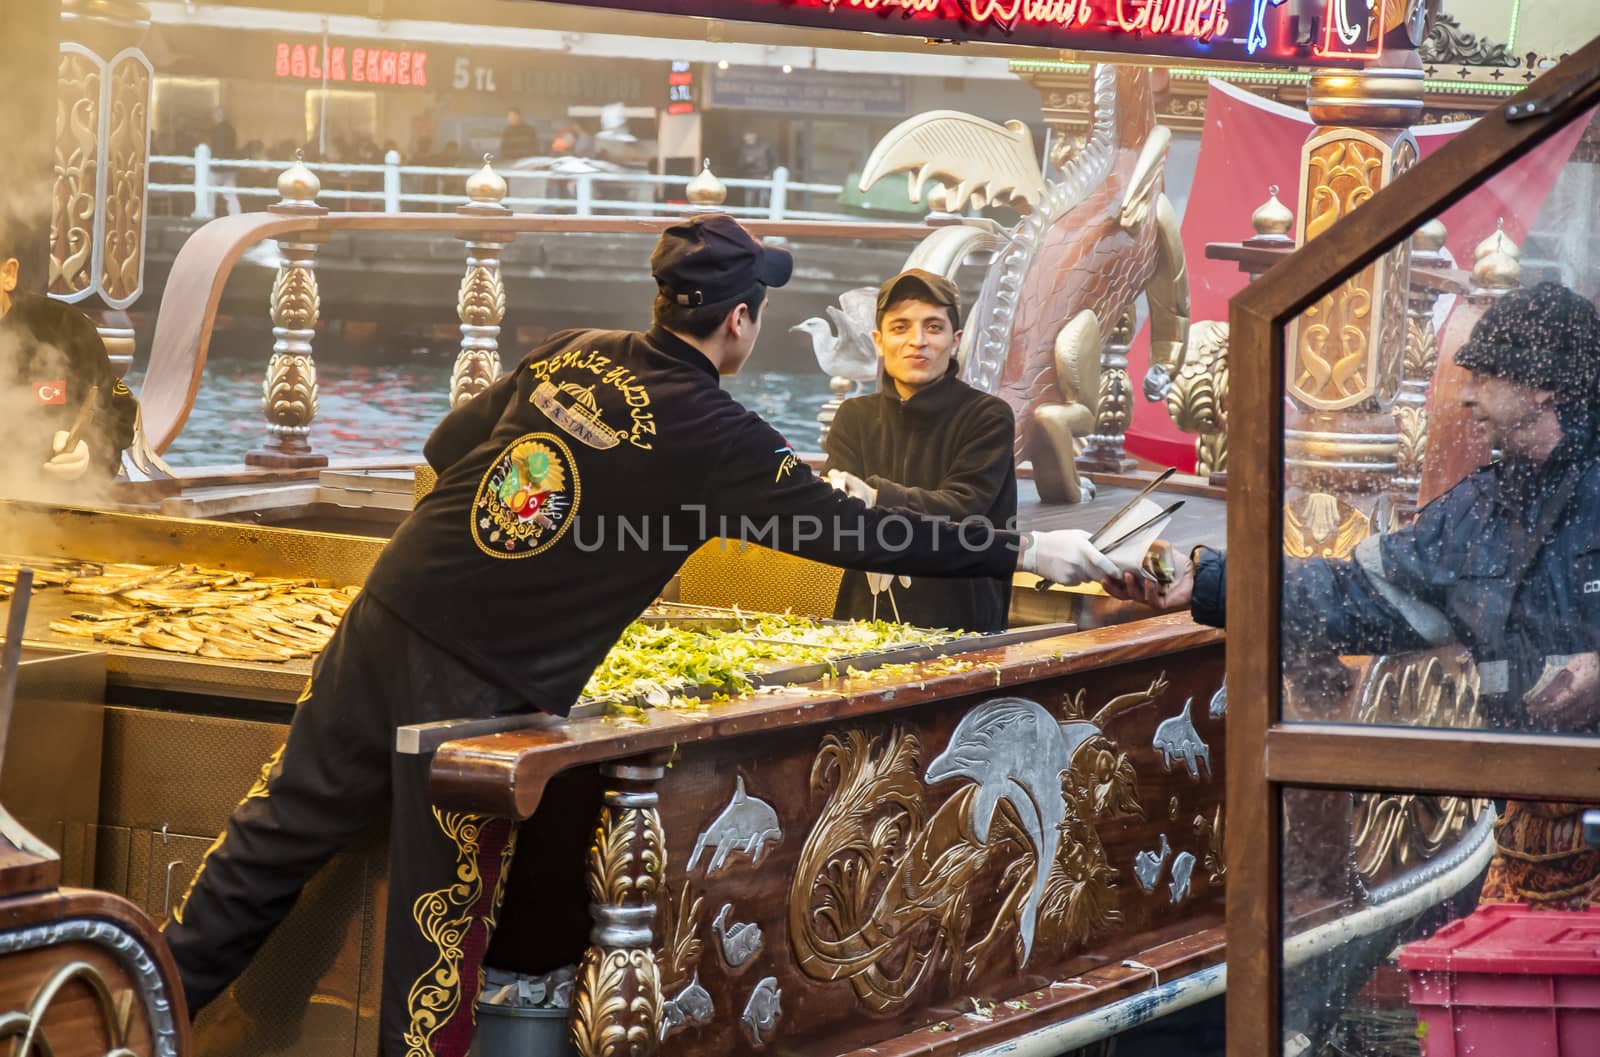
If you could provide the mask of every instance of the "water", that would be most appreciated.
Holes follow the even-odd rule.
[[[449,359],[420,359],[394,365],[318,364],[319,406],[311,437],[314,449],[334,459],[376,457],[420,460],[424,440],[448,410]],[[240,463],[245,453],[265,442],[266,432],[261,406],[263,363],[229,358],[208,360],[196,403],[183,431],[164,454],[169,463],[180,468]],[[738,375],[722,382],[731,395],[772,424],[799,450],[817,449],[817,412],[830,395],[827,378],[821,374],[765,374]],[[138,369],[129,373],[128,384],[138,393],[143,373]]]

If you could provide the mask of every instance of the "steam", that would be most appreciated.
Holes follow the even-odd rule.
[[[52,455],[51,441],[56,428],[68,428],[72,414],[66,415],[67,423],[57,423],[49,412],[64,410],[41,404],[33,383],[72,378],[67,355],[54,344],[41,343],[25,349],[18,334],[0,328],[0,365],[21,364],[21,370],[5,370],[0,388],[0,497],[78,506],[99,506],[111,501],[111,486],[93,468],[79,481],[62,482],[42,468]],[[81,438],[90,445],[91,459],[97,461],[105,456],[104,422],[94,421]],[[85,394],[69,389],[66,410],[74,414]],[[16,554],[14,543],[0,534],[0,552]]]

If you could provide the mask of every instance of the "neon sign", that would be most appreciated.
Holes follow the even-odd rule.
[[[361,47],[280,41],[275,46],[274,75],[278,78],[404,86],[429,87],[427,66],[428,52],[419,50]]]
[[[1389,0],[1330,0],[1317,4],[1287,4],[1282,0],[599,0],[581,6],[618,8],[736,21],[764,22],[806,27],[1095,52],[1113,52],[1184,59],[1310,66],[1353,66],[1377,57]]]

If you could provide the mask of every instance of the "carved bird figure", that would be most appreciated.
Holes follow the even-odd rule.
[[[1149,291],[1153,356],[1160,362],[1179,359],[1188,336],[1188,292],[1175,213],[1161,192],[1169,133],[1156,124],[1149,71],[1103,64],[1092,71],[1092,133],[1054,178],[1046,181],[1025,128],[1015,123],[1001,126],[949,110],[915,116],[889,132],[870,154],[860,180],[862,190],[895,173],[906,172],[914,199],[928,180],[939,181],[952,205],[964,205],[972,198],[1009,205],[1026,214],[995,253],[968,319],[963,379],[1006,400],[1016,415],[1016,457],[1032,460],[1041,498],[1048,502],[1078,502],[1082,496],[1070,467],[1077,454],[1070,421],[1056,410],[1071,404],[1058,381],[1057,339],[1066,325],[1087,310],[1093,314],[1101,334],[1110,335],[1141,292]],[[1097,398],[1098,432],[1121,432],[1127,425],[1126,403]]]
[[[719,939],[725,961],[732,969],[741,966],[761,950],[763,943],[763,935],[759,925],[753,922],[730,924],[729,920],[733,909],[732,904],[724,904],[711,925]]]
[[[828,375],[847,378],[860,384],[870,382],[877,376],[878,354],[870,336],[875,328],[876,290],[870,286],[846,290],[840,297],[838,306],[828,305],[825,310],[833,325],[819,317],[810,317],[790,329],[810,335],[815,357],[822,370]]]

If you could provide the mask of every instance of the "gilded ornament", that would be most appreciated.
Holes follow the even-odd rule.
[[[1202,864],[1207,873],[1210,886],[1219,888],[1224,885],[1227,872],[1225,845],[1225,817],[1223,805],[1219,804],[1215,809],[1212,819],[1208,820],[1202,815],[1196,815],[1193,824],[1195,834],[1207,842],[1207,849],[1202,860]]]
[[[652,809],[607,807],[603,811],[589,852],[587,881],[590,894],[594,902],[616,906],[653,902],[658,889],[664,860],[664,843],[658,810]]]
[[[307,263],[292,261],[281,266],[277,274],[271,294],[271,318],[275,327],[291,330],[308,331],[314,328],[320,316],[320,297],[315,274]]]
[[[450,384],[450,405],[452,409],[461,405],[489,388],[500,375],[501,365],[496,351],[464,351],[459,353],[452,369]]]
[[[1504,232],[1502,219],[1497,222],[1497,230],[1474,248],[1473,282],[1477,287],[1487,290],[1498,290],[1511,289],[1520,285],[1520,249]]]
[[[312,170],[305,165],[303,150],[296,150],[294,163],[279,175],[276,185],[281,198],[279,206],[290,206],[312,204],[320,192],[320,180]]]
[[[1428,437],[1428,413],[1425,407],[1409,406],[1398,406],[1394,412],[1398,429],[1398,460],[1397,477],[1404,479],[1418,479],[1422,472]]]
[[[648,950],[588,948],[579,971],[572,1007],[572,1039],[581,1057],[650,1057],[656,1050],[662,1014],[662,996],[656,962]]]
[[[127,1046],[130,1026],[131,1007],[126,1000],[133,996],[126,992],[122,1003],[112,996],[111,987],[97,966],[75,959],[55,969],[41,984],[24,1008],[7,1012],[0,1009],[0,1038],[16,1038],[14,1053],[20,1057],[38,1054],[47,1057],[56,1051],[47,1033],[45,1021],[49,1019],[66,1035],[80,1026],[83,1010],[81,1004],[85,991],[108,1043],[107,1057],[133,1057]],[[55,1011],[51,1008],[64,991],[67,996]]]
[[[697,207],[707,208],[721,206],[727,198],[727,188],[719,178],[712,172],[709,157],[703,160],[702,170],[686,185],[686,197],[691,204]]]
[[[461,282],[458,297],[458,316],[464,324],[477,327],[496,326],[502,322],[506,309],[506,298],[504,285],[499,269],[482,264],[468,268]]]
[[[1412,315],[1408,322],[1404,361],[1404,373],[1408,378],[1430,380],[1437,366],[1438,345],[1431,314]]]
[[[445,813],[434,807],[432,814],[444,835],[457,849],[456,881],[447,887],[420,895],[412,906],[412,917],[422,937],[437,952],[434,963],[413,984],[406,999],[411,1020],[403,1036],[406,1057],[431,1057],[433,1035],[453,1018],[459,1007],[462,991],[459,978],[464,943],[472,922],[471,909],[482,893],[482,878],[478,868],[479,838],[487,818],[463,813]]]
[[[1287,238],[1294,225],[1294,214],[1280,201],[1278,185],[1270,185],[1269,190],[1269,199],[1260,206],[1252,213],[1251,220],[1252,226],[1258,238],[1279,237]]]
[[[663,933],[666,939],[658,957],[663,992],[676,990],[689,979],[703,952],[703,943],[697,936],[704,902],[703,896],[697,895],[690,899],[689,883],[685,882],[680,896],[675,901],[669,891],[663,890]]]
[[[1166,408],[1171,419],[1180,430],[1201,435],[1196,443],[1197,473],[1225,472],[1228,391],[1228,323],[1219,321],[1201,321],[1191,325],[1188,344],[1178,373],[1166,395]]]
[[[1419,48],[1419,56],[1424,63],[1443,66],[1516,66],[1519,60],[1511,52],[1508,45],[1492,43],[1487,37],[1481,37],[1463,30],[1458,17],[1439,10],[1434,15],[1432,24]]]
[[[1370,518],[1339,497],[1315,491],[1284,509],[1284,554],[1296,558],[1320,557],[1337,559],[1349,557],[1357,544],[1371,533]]]
[[[485,153],[482,167],[466,180],[465,187],[466,194],[472,203],[482,206],[498,206],[508,193],[507,181],[492,168],[493,155]]]
[[[298,431],[308,427],[317,414],[317,384],[315,364],[311,356],[292,353],[274,353],[269,362],[263,388],[263,412],[271,427]]]

